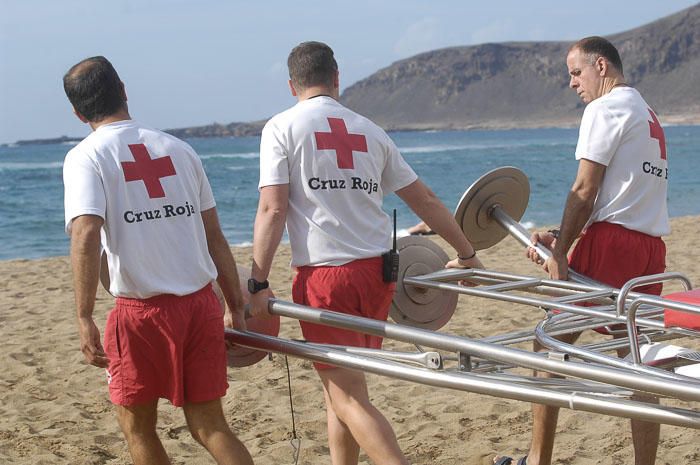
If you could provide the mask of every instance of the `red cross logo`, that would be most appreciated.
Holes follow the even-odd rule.
[[[166,196],[159,178],[177,175],[170,156],[166,156],[158,158],[152,159],[149,154],[144,144],[130,144],[128,146],[133,156],[135,161],[127,161],[121,162],[126,182],[142,180],[150,198],[161,198]]]
[[[335,150],[337,159],[338,168],[343,169],[354,169],[353,151],[364,152],[368,151],[365,135],[359,134],[349,134],[346,127],[344,120],[340,118],[335,118],[327,117],[331,132],[314,132],[318,150]]]
[[[650,130],[650,137],[658,140],[659,145],[661,154],[661,159],[667,160],[666,145],[664,131],[655,114],[651,109],[648,109],[649,114],[650,114],[653,121],[648,121],[649,126]]]

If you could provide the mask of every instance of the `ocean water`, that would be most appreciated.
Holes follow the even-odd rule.
[[[454,209],[466,188],[487,171],[503,166],[515,166],[524,171],[530,180],[530,200],[522,221],[528,228],[559,223],[567,192],[576,173],[577,164],[573,155],[577,138],[576,129],[529,129],[493,131],[398,132],[390,134],[408,162],[450,209]],[[68,255],[69,243],[63,227],[62,161],[71,144],[0,146],[0,259],[31,258]],[[259,138],[255,137],[193,139],[187,140],[200,154],[214,192],[224,233],[231,245],[249,245],[252,239],[252,229],[257,203],[258,160]],[[665,127],[669,165],[669,208],[671,216],[700,215],[700,168],[700,126]],[[386,196],[385,209],[389,212],[396,207],[399,229],[405,229],[419,220],[394,194]]]

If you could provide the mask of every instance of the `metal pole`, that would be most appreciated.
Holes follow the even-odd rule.
[[[620,416],[653,422],[700,429],[700,415],[696,411],[661,406],[642,402],[619,399],[613,400],[576,392],[566,393],[488,378],[482,379],[480,375],[468,373],[448,373],[407,366],[399,363],[383,360],[378,360],[328,348],[324,348],[253,333],[226,329],[227,337],[237,344],[262,350],[283,353],[316,361],[438,387],[443,387],[523,401],[610,415]]]
[[[533,246],[530,239],[531,233],[518,222],[514,220],[505,212],[498,205],[494,205],[489,212],[490,216],[512,235],[517,240],[527,247],[533,247],[544,260],[551,258],[551,251],[539,244]],[[569,274],[570,280],[580,283],[602,288],[610,288],[608,286],[585,276],[569,268]]]
[[[686,400],[700,400],[700,383],[656,378],[627,371],[605,367],[593,367],[588,364],[568,361],[566,362],[548,359],[530,352],[476,341],[466,338],[364,318],[345,315],[340,313],[316,309],[274,299],[270,299],[268,309],[273,314],[389,338],[413,344],[417,344],[452,352],[461,352],[488,359],[533,369],[542,370],[562,375],[583,378],[655,394],[674,397]]]

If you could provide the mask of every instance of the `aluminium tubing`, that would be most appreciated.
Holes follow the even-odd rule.
[[[522,244],[528,247],[533,247],[540,256],[544,259],[550,258],[552,254],[547,248],[538,244],[532,245],[531,240],[531,233],[523,226],[518,222],[513,219],[498,205],[494,205],[489,211],[489,216],[491,217],[512,236]],[[570,269],[569,274],[572,281],[598,287],[610,287],[603,284]]]
[[[535,329],[536,339],[545,347],[565,353],[574,355],[580,358],[606,365],[623,369],[630,370],[643,374],[676,380],[690,382],[694,379],[657,368],[649,367],[640,363],[631,364],[619,358],[605,355],[563,342],[551,336],[547,332],[547,326],[552,322],[546,319],[539,322]],[[637,342],[637,333],[635,331],[634,338]]]
[[[579,315],[602,319],[611,322],[626,324],[627,320],[625,316],[617,316],[615,312],[597,310],[593,307],[587,307],[543,299],[519,295],[501,293],[493,291],[483,290],[478,287],[467,287],[452,283],[432,281],[430,275],[423,275],[425,276],[404,277],[403,283],[418,287],[432,288],[461,294],[521,304],[549,309],[556,309]],[[660,329],[666,329],[661,321],[644,318],[637,319],[639,325],[651,328]]]
[[[522,385],[518,383],[488,379],[481,379],[479,375],[467,373],[449,373],[407,366],[399,363],[371,358],[336,350],[249,332],[243,332],[226,328],[226,334],[234,343],[261,350],[282,353],[346,368],[382,375],[418,383],[528,402],[541,403],[554,406],[672,425],[700,429],[700,414],[691,410],[667,407],[630,400],[602,398],[586,394],[557,392],[546,389]]]
[[[466,338],[365,318],[345,315],[337,312],[321,310],[275,299],[270,299],[268,305],[270,313],[334,327],[343,328],[409,343],[423,345],[447,351],[467,353],[482,358],[533,369],[542,370],[566,376],[572,376],[615,385],[659,395],[673,397],[684,400],[700,401],[700,383],[656,378],[627,371],[604,367],[593,367],[588,364],[569,361],[565,362],[549,359],[527,351],[481,342]]]

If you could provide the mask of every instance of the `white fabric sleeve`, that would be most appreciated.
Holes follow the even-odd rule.
[[[579,132],[579,136],[575,154],[577,160],[586,159],[608,166],[617,150],[621,140],[623,127],[622,121],[614,116],[605,106],[597,105],[592,102],[585,110],[583,115]]]
[[[197,174],[200,184],[199,196],[200,208],[200,213],[215,207],[216,204],[212,189],[205,171],[201,160],[194,149],[188,147],[191,151],[193,156]]]
[[[289,180],[288,148],[281,132],[269,121],[263,129],[261,137],[260,152],[260,176],[258,188],[260,189],[266,186],[288,184]]]
[[[106,201],[104,188],[99,169],[94,160],[74,148],[66,156],[63,168],[64,190],[65,228],[66,233],[70,235],[72,219],[82,215],[95,215],[105,219]]]
[[[381,185],[384,194],[392,193],[405,187],[417,180],[418,176],[402,156],[393,141],[386,135],[386,144],[385,149],[387,153],[385,166],[382,175]]]

